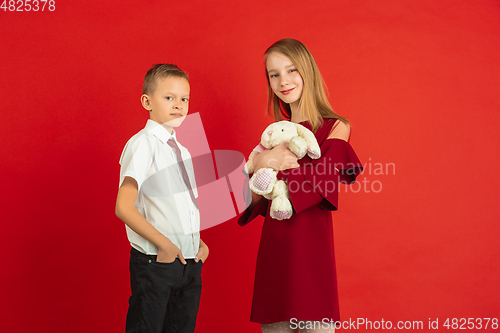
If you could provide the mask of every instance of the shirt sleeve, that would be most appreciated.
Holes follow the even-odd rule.
[[[299,213],[313,206],[320,205],[324,208],[330,210],[338,210],[338,193],[339,183],[351,184],[355,182],[356,178],[363,169],[361,164],[356,154],[348,142],[340,138],[338,139],[327,139],[321,146],[322,158],[298,163],[302,166],[296,169],[291,169],[286,172],[281,172],[279,177],[287,177],[289,190],[290,199],[295,212]]]
[[[147,140],[148,140],[146,136],[141,136],[139,137],[134,137],[128,141],[122,153],[120,160],[121,169],[120,170],[120,180],[119,185],[120,187],[126,177],[130,177],[136,180],[139,189],[140,189],[147,176],[148,171],[151,166],[153,153],[151,145]]]

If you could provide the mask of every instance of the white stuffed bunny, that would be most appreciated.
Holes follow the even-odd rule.
[[[313,159],[317,159],[321,157],[321,152],[314,134],[308,129],[302,125],[286,121],[281,121],[269,125],[262,134],[261,143],[266,149],[271,149],[279,144],[286,143],[288,149],[294,153],[300,161],[306,154]],[[272,200],[270,212],[271,217],[279,220],[288,219],[292,216],[293,210],[289,199],[288,186],[283,180],[277,180],[277,171],[270,168],[260,168],[251,178],[249,182],[250,189],[257,194],[263,195],[267,199]],[[254,169],[252,159],[256,149],[251,154],[248,161],[245,166],[245,171],[249,174],[253,173]]]

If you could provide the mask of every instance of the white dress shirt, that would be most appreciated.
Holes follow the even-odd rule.
[[[136,179],[138,186],[138,195],[134,205],[150,224],[167,237],[182,251],[184,258],[195,258],[199,247],[200,216],[198,208],[193,202],[191,196],[182,176],[182,170],[178,163],[174,149],[166,143],[172,136],[176,141],[181,151],[181,155],[184,162],[195,197],[198,196],[195,180],[193,165],[189,151],[176,140],[175,131],[171,134],[161,125],[152,120],[148,120],[144,129],[140,131],[127,142],[120,159],[120,187],[126,176]],[[126,226],[127,235],[132,247],[145,254],[157,254],[157,247]]]

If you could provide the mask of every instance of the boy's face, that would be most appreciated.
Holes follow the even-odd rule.
[[[150,119],[164,126],[171,133],[173,127],[179,127],[188,113],[190,88],[189,82],[185,78],[173,77],[168,77],[163,79],[159,79],[155,90],[152,96],[146,95],[142,95],[142,102],[144,107],[148,110],[150,110]]]

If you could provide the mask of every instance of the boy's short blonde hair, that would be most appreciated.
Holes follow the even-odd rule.
[[[143,94],[153,95],[156,89],[157,83],[159,79],[163,79],[168,77],[172,77],[185,78],[189,83],[189,79],[187,73],[182,70],[177,66],[173,64],[155,64],[149,69],[144,78],[143,89]]]

